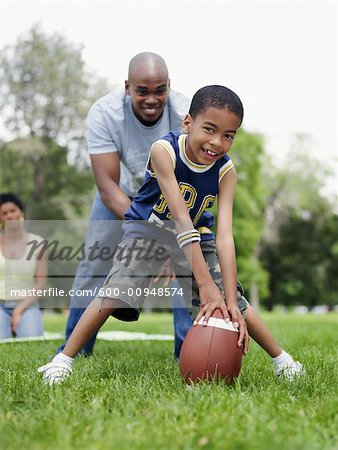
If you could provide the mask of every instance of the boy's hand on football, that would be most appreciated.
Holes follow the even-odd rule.
[[[231,322],[232,321],[235,328],[238,328],[239,332],[239,335],[238,346],[243,348],[243,353],[247,355],[249,344],[249,337],[246,323],[241,314],[237,306],[233,306],[235,307],[229,307],[228,310],[230,314],[231,318]]]
[[[230,322],[230,315],[223,296],[221,292],[214,282],[212,285],[211,283],[206,286],[199,289],[200,301],[201,305],[200,310],[195,319],[193,325],[197,325],[201,318],[204,317],[203,325],[206,326],[213,312],[217,309],[221,310],[223,316],[226,322]]]

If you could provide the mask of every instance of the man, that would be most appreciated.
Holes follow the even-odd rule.
[[[124,89],[119,88],[98,100],[92,107],[88,116],[88,125],[87,142],[93,171],[98,191],[92,206],[86,240],[86,249],[90,248],[99,243],[100,248],[109,247],[114,251],[114,246],[120,241],[121,233],[118,221],[122,219],[144,178],[146,164],[151,144],[172,130],[180,131],[182,120],[189,109],[189,100],[182,95],[171,90],[167,66],[163,58],[154,53],[144,52],[137,55],[130,61],[128,75]],[[79,265],[72,289],[78,293],[91,291],[92,295],[74,295],[71,300],[70,310],[66,327],[66,342],[68,339],[86,307],[91,301],[102,284],[111,267],[111,259],[96,257],[90,261],[84,260]],[[191,324],[190,315],[182,303],[182,296],[173,297],[175,336],[175,356],[178,357],[184,337]],[[92,353],[96,337],[95,335],[82,350],[87,356]],[[106,220],[113,221],[107,225]],[[64,344],[58,350],[64,349]]]

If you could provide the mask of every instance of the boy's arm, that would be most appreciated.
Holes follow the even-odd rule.
[[[234,167],[222,177],[219,187],[218,202],[217,224],[216,239],[216,247],[219,263],[221,268],[222,280],[226,303],[233,323],[239,324],[240,334],[239,343],[244,342],[244,353],[247,353],[248,347],[248,335],[245,321],[243,319],[237,305],[237,276],[235,246],[232,231],[232,227],[233,205],[237,179],[237,174]]]
[[[175,176],[172,160],[168,153],[164,151],[162,145],[154,144],[151,150],[151,166],[156,175],[162,194],[166,201],[171,214],[174,218],[177,231],[179,233],[190,230],[194,228],[185,202]],[[204,323],[207,324],[208,320],[215,309],[220,308],[225,319],[229,321],[229,314],[223,297],[220,291],[214,282],[210,274],[198,242],[193,243],[185,246],[183,250],[191,266],[196,281],[199,288],[201,308],[194,323],[199,321],[205,315]]]

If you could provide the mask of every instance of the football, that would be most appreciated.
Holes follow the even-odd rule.
[[[184,340],[181,351],[180,358],[180,370],[182,378],[188,383],[197,383],[203,380],[208,381],[216,381],[225,380],[226,383],[232,384],[239,374],[241,369],[242,361],[242,349],[237,346],[239,331],[233,326],[232,322],[225,321],[220,310],[215,310],[208,322],[208,326],[203,326],[203,317],[196,326],[193,325],[189,330]]]

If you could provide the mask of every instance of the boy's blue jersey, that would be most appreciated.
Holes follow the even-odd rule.
[[[198,223],[204,210],[211,207],[214,203],[218,190],[220,179],[234,166],[228,155],[224,156],[210,165],[201,165],[190,161],[186,154],[185,148],[187,135],[176,132],[171,132],[163,138],[155,142],[163,147],[163,152],[167,152],[171,158],[176,178],[189,212],[192,222],[196,227],[205,226]],[[155,175],[151,169],[149,159],[147,166],[147,170],[144,182],[133,200],[129,209],[125,214],[126,220],[142,220],[160,226],[165,226],[172,218],[166,202],[162,194]]]

